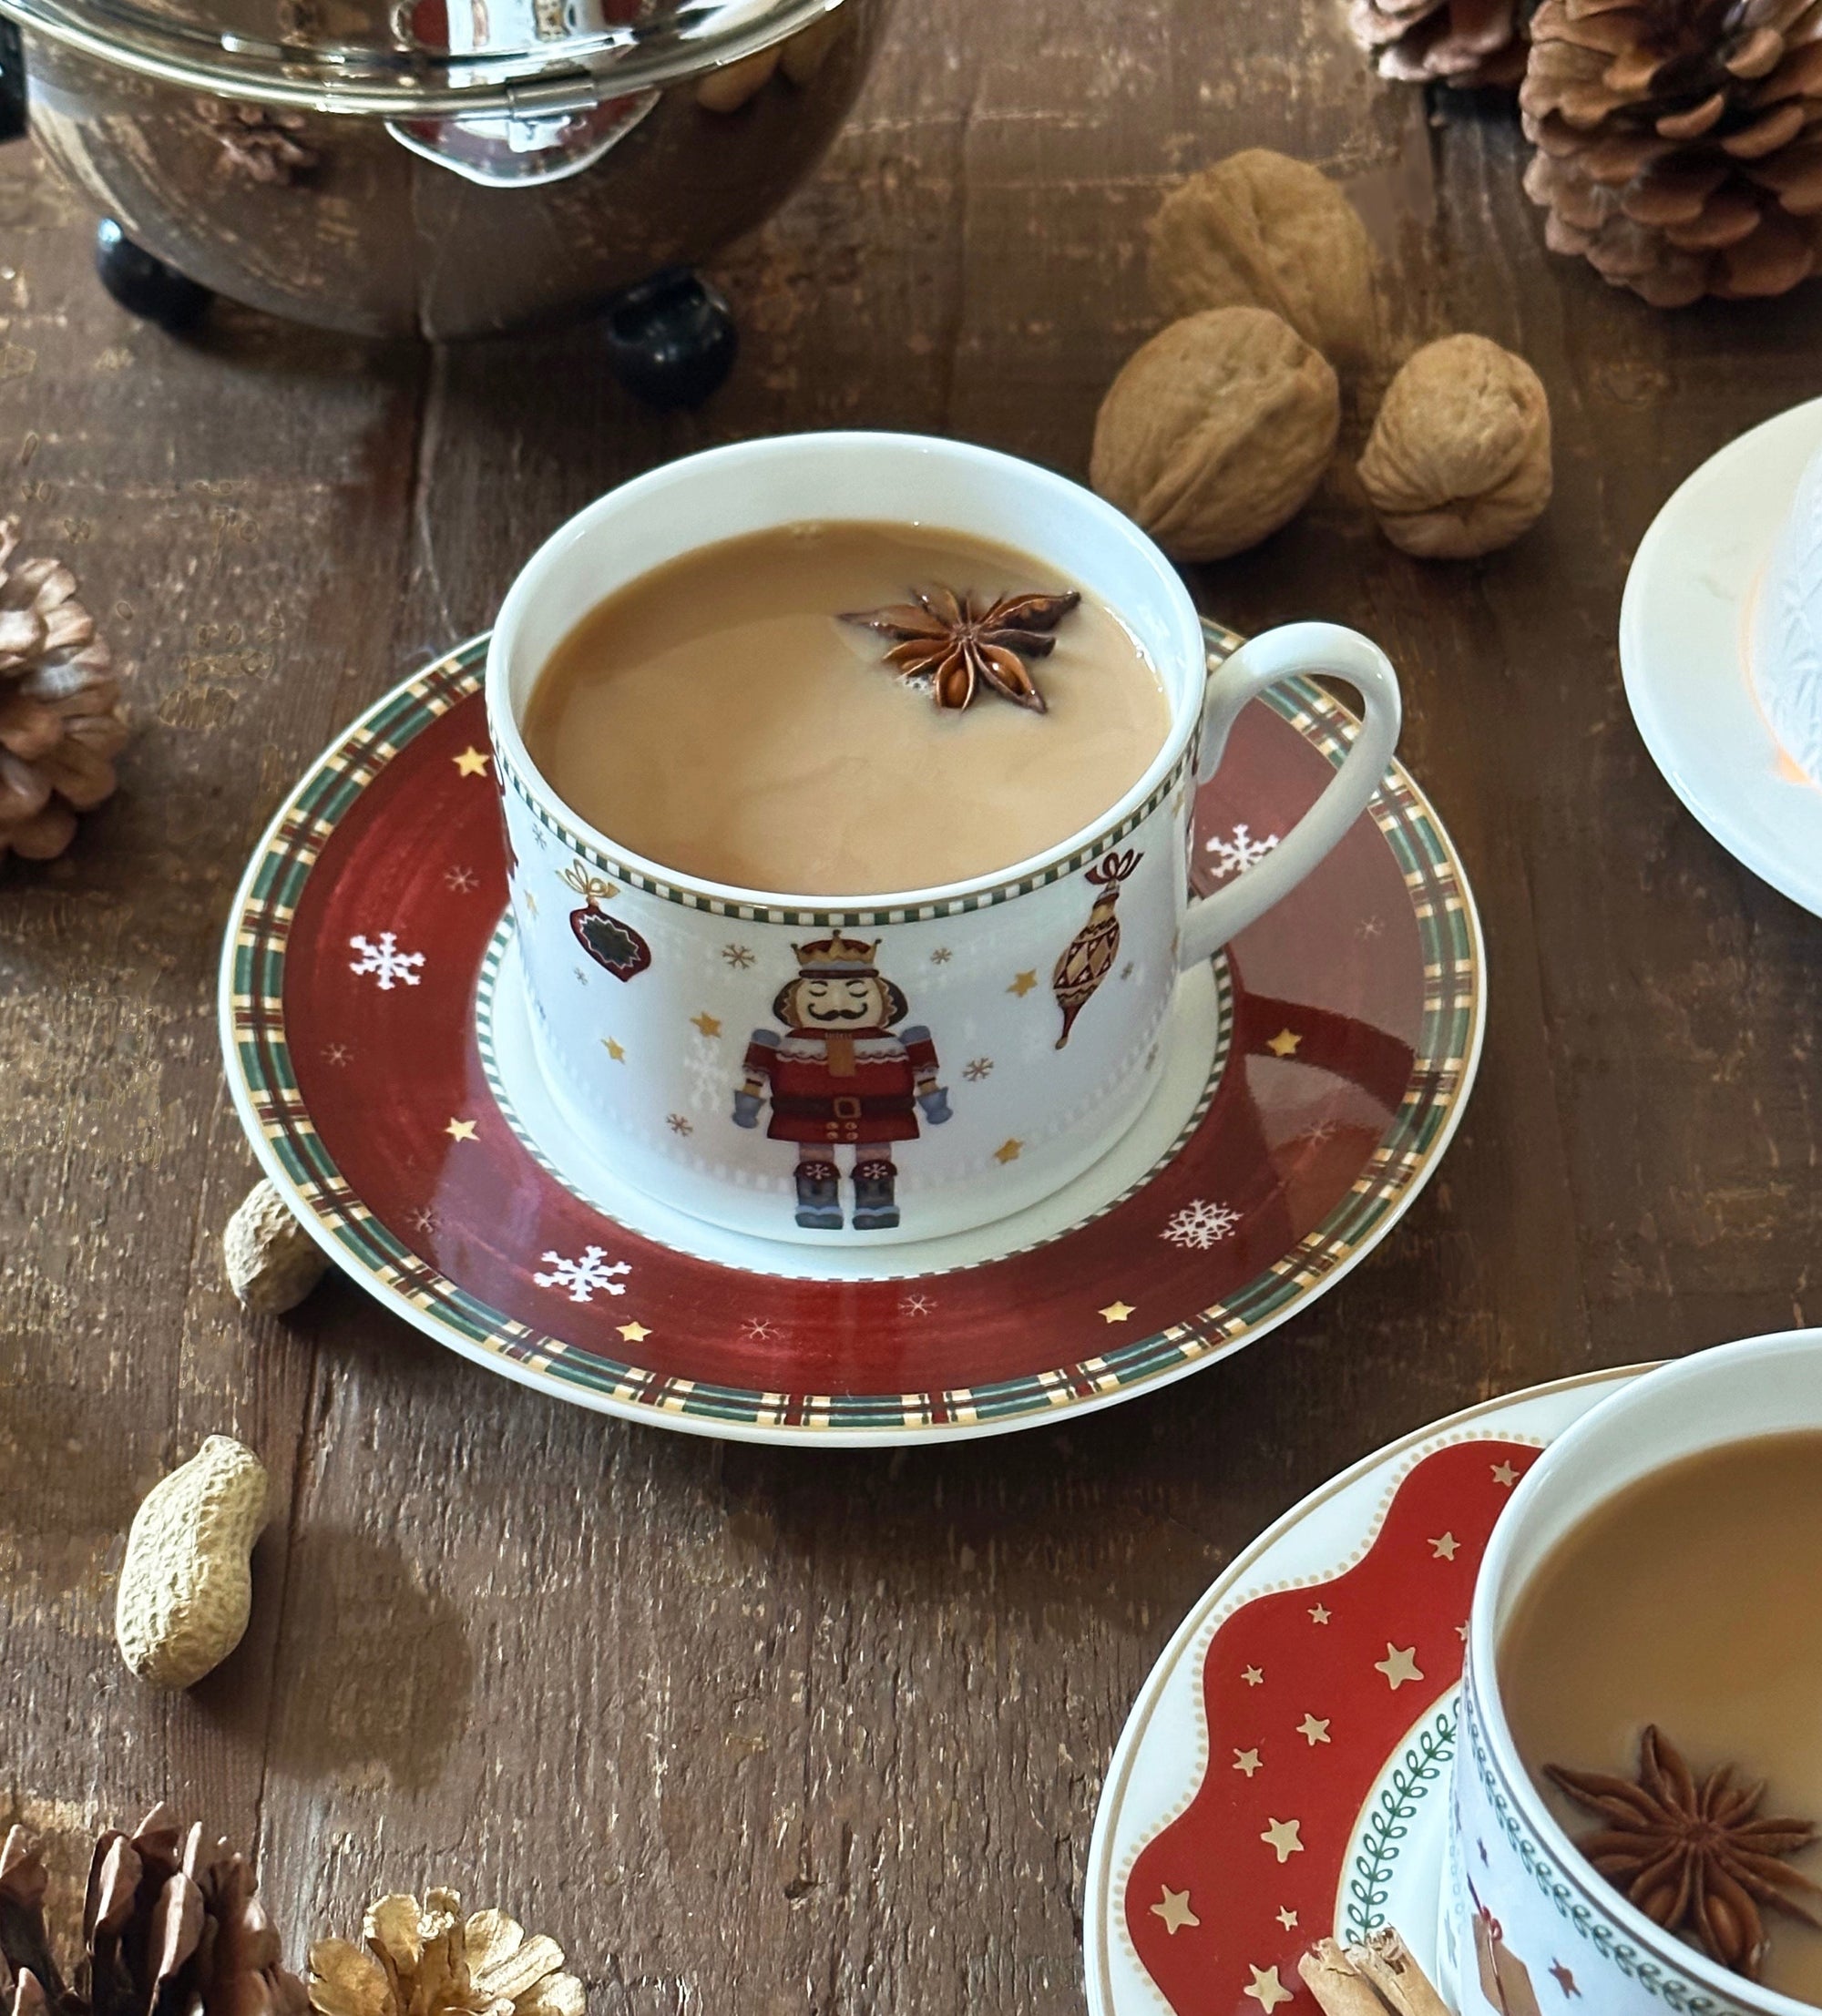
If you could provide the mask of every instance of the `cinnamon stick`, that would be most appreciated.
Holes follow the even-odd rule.
[[[1347,1948],[1347,1956],[1357,1973],[1369,1981],[1396,2016],[1450,2016],[1440,1996],[1423,1973],[1396,1928],[1385,1927],[1369,1934],[1365,1942]]]
[[[1297,1971],[1326,2016],[1387,2016],[1387,2005],[1370,1981],[1355,1967],[1347,1953],[1333,1939],[1325,1939],[1301,1958]]]

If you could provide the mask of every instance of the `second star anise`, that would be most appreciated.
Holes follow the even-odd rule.
[[[1576,1844],[1592,1865],[1653,1920],[1671,1932],[1690,1931],[1711,1958],[1749,1980],[1756,1980],[1767,1939],[1759,1907],[1769,1904],[1822,1928],[1822,1886],[1784,1861],[1818,1837],[1815,1824],[1799,1818],[1756,1816],[1765,1784],[1738,1784],[1732,1766],[1723,1766],[1698,1782],[1680,1753],[1651,1725],[1642,1736],[1637,1782],[1548,1765],[1546,1774],[1573,1800],[1608,1823]]]
[[[1002,597],[990,603],[970,589],[960,594],[943,586],[912,589],[913,603],[844,614],[841,619],[897,639],[885,659],[909,681],[928,675],[937,707],[957,711],[969,705],[981,681],[1022,707],[1043,712],[1047,705],[1025,661],[1049,655],[1055,646],[1054,628],[1081,599],[1075,590],[1058,595],[1032,593]]]

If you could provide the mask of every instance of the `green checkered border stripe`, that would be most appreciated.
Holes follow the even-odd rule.
[[[1238,1346],[1256,1325],[1284,1316],[1350,1258],[1425,1172],[1461,1089],[1481,988],[1472,922],[1450,844],[1400,768],[1390,769],[1371,810],[1409,890],[1424,952],[1425,996],[1418,1054],[1400,1108],[1371,1162],[1326,1221],[1238,1294],[1184,1322],[1075,1364],[981,1387],[897,1395],[785,1395],[670,1377],[571,1346],[501,1314],[425,1264],[373,1217],[328,1155],[299,1096],[284,1035],[283,981],[287,937],[303,885],[328,837],[361,792],[419,731],[480,688],[486,637],[464,644],[376,704],[302,783],[269,839],[233,928],[231,1012],[235,1057],[263,1135],[293,1186],[342,1247],[349,1268],[473,1346],[631,1408],[754,1428],[891,1431],[1002,1423],[1107,1397]],[[1264,700],[1337,766],[1345,754],[1351,719],[1314,682],[1293,679],[1271,690]],[[1233,633],[1208,626],[1212,658],[1233,649]]]
[[[476,994],[476,1036],[484,1074],[496,1106],[521,1147],[558,1183],[589,1204],[594,1202],[577,1191],[561,1168],[548,1155],[525,1125],[511,1098],[499,1066],[495,1033],[495,1007],[499,972],[514,934],[515,922],[509,908],[493,935],[482,960]],[[1188,1144],[1204,1119],[1222,1080],[1232,1045],[1233,1020],[1233,996],[1231,965],[1223,949],[1211,960],[1216,990],[1216,1036],[1211,1064],[1195,1106],[1170,1144],[1141,1176],[1092,1212],[1053,1234],[996,1257],[1006,1258],[1054,1243],[1110,1213],[1140,1191]]]

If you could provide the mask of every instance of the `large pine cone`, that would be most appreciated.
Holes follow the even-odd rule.
[[[120,678],[89,614],[76,599],[76,578],[64,564],[51,559],[12,560],[19,539],[17,521],[0,518],[0,862],[9,851],[40,860],[61,854],[75,834],[77,814],[109,797],[117,784],[113,761],[128,732],[118,709]]]
[[[14,1827],[0,1851],[0,1985],[10,1989],[12,2016],[308,2016],[303,1984],[281,1966],[279,1939],[256,1897],[252,1871],[223,1841],[205,1847],[200,1826],[185,1831],[160,1805],[128,1836],[110,1828],[95,1844],[83,1912],[81,1957],[73,1985],[63,1982],[43,1913],[48,1877],[41,1853],[22,1827]]]
[[[1549,212],[1546,238],[1553,251],[1584,255],[1612,284],[1628,286],[1655,306],[1683,305],[1710,293],[1730,298],[1779,294],[1817,270],[1822,201],[1822,7],[1814,0],[1543,0],[1531,22],[1532,48],[1520,99],[1526,132],[1539,148],[1525,177],[1526,192]]]
[[[1524,73],[1526,56],[1519,0],[1350,0],[1349,22],[1356,39],[1372,56],[1381,76],[1403,82],[1439,81],[1462,88],[1516,86]]]

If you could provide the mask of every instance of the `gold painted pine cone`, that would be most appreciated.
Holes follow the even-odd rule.
[[[580,1980],[563,1970],[564,1953],[547,1935],[527,1938],[520,1925],[496,1909],[464,1917],[458,1894],[436,1888],[421,1901],[408,1895],[387,1895],[369,1906],[363,1921],[363,1945],[336,1939],[319,1941],[310,1949],[309,2002],[318,2016],[584,2016],[584,1995]]]
[[[101,803],[117,787],[114,759],[128,733],[118,708],[120,677],[90,615],[76,599],[76,578],[63,563],[46,558],[15,559],[20,532],[16,519],[0,519],[0,862],[10,851],[30,859],[49,859],[64,852],[77,831],[77,814]]]
[[[1612,284],[1628,287],[1656,306],[1684,305],[1708,294],[1732,298],[1777,295],[1817,271],[1822,186],[1822,10],[1811,0],[1695,0],[1672,6],[1656,0],[1542,0],[1531,22],[1531,48],[1520,101],[1526,133],[1538,148],[1524,179],[1528,195],[1547,211],[1546,239],[1553,251],[1584,256]]]
[[[1525,71],[1526,51],[1517,0],[1351,0],[1348,21],[1357,41],[1373,57],[1379,75],[1402,83],[1439,81],[1457,87],[1516,87]]]

